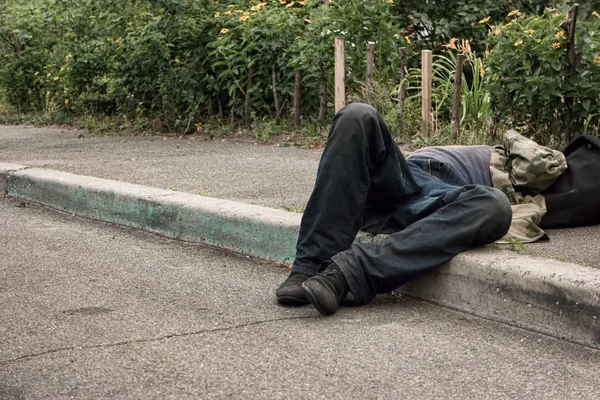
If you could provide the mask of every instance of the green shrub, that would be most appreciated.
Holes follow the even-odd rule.
[[[89,117],[91,122],[107,116],[141,129],[151,126],[179,133],[199,131],[205,121],[223,120],[232,128],[243,120],[246,127],[271,130],[290,127],[296,70],[303,70],[301,120],[315,130],[321,106],[321,87],[326,86],[327,121],[333,112],[334,37],[346,38],[346,78],[348,102],[364,101],[367,42],[375,42],[375,79],[373,103],[389,122],[398,121],[396,95],[399,82],[399,47],[408,47],[409,66],[413,67],[408,87],[409,97],[419,95],[419,49],[436,49],[435,99],[437,131],[448,135],[455,53],[441,53],[442,45],[452,38],[470,39],[474,53],[470,53],[461,88],[462,103],[461,122],[463,130],[484,130],[491,113],[491,103],[506,123],[525,125],[533,132],[557,135],[564,96],[576,97],[574,126],[580,131],[596,129],[598,120],[598,20],[593,13],[597,0],[583,5],[577,32],[578,49],[578,79],[564,79],[564,38],[555,38],[562,15],[534,17],[541,5],[564,2],[535,0],[427,2],[412,0],[331,0],[327,8],[321,0],[227,0],[29,0],[5,0],[0,3],[0,90],[5,100],[20,111],[60,116],[65,119],[75,116]],[[409,98],[402,131],[407,135],[418,133],[418,102]],[[497,26],[502,33],[483,40],[489,30],[495,33]],[[560,49],[552,49],[552,43],[560,43]]]
[[[576,33],[576,45],[578,53],[577,72],[569,78],[566,54],[566,34],[559,26],[566,16],[549,8],[542,16],[519,16],[505,24],[491,27],[487,42],[488,48],[486,63],[486,84],[492,96],[493,104],[499,115],[513,123],[521,124],[541,141],[560,141],[562,126],[561,116],[565,108],[564,98],[572,97],[576,100],[573,109],[574,116],[572,128],[577,133],[581,133],[586,122],[597,123],[598,102],[600,98],[600,79],[599,52],[600,38],[597,33],[600,26],[598,19],[578,23]]]

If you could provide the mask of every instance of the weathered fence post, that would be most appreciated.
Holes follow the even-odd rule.
[[[321,82],[320,95],[320,104],[318,117],[318,121],[320,125],[324,125],[326,116],[327,106],[327,76],[322,72]]]
[[[244,108],[244,124],[248,127],[250,124],[249,116],[250,114],[251,88],[252,90],[254,71],[255,73],[255,69],[253,66],[249,68],[246,89],[246,94]]]
[[[568,18],[561,26],[566,32],[567,36],[567,48],[566,53],[568,65],[567,79],[574,77],[576,73],[576,60],[575,37],[576,24],[579,5],[576,2],[570,10]],[[571,139],[571,127],[573,116],[573,109],[574,99],[571,97],[565,97],[564,102],[566,107],[562,117],[563,123],[563,136],[567,144]]]
[[[402,47],[400,50],[401,63],[400,78],[400,83],[398,101],[398,120],[397,131],[398,133],[402,132],[403,126],[403,116],[405,104],[406,90],[406,85],[405,81],[408,76],[406,47]]]
[[[422,93],[422,134],[425,136],[429,136],[432,120],[431,110],[432,102],[432,51],[428,50],[423,50],[422,53]]]
[[[275,114],[277,123],[281,122],[280,121],[280,117],[281,107],[280,107],[278,91],[277,86],[277,63],[275,59],[274,58],[271,65],[272,79],[272,88],[274,99],[274,103],[276,115]]]
[[[453,98],[452,119],[452,129],[454,140],[458,139],[459,134],[460,120],[460,113],[461,91],[462,77],[465,59],[466,59],[466,54],[459,54],[457,57],[457,61],[455,74],[454,79],[454,94]]]
[[[295,81],[294,104],[293,108],[294,118],[294,126],[297,131],[300,124],[300,113],[301,91],[301,86],[302,74],[303,74],[302,70],[297,70],[295,76]]]
[[[335,41],[335,111],[336,113],[344,107],[346,99],[345,90],[345,42],[344,38],[336,38]]]
[[[367,61],[367,71],[366,94],[366,103],[372,106],[373,98],[373,91],[374,69],[374,51],[375,43],[370,41],[368,42]]]

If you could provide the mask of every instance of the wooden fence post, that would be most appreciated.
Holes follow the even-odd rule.
[[[275,59],[274,58],[271,64],[272,80],[272,91],[273,91],[275,111],[276,121],[278,124],[280,121],[280,114],[282,107],[280,107],[278,92],[277,85],[277,63]]]
[[[455,141],[459,135],[460,119],[461,88],[461,87],[464,64],[466,58],[466,54],[459,54],[457,57],[457,61],[455,74],[454,79],[454,94],[453,98],[452,119],[452,130]]]
[[[246,88],[246,92],[244,108],[244,123],[248,128],[250,125],[250,109],[251,95],[251,91],[253,84],[253,78],[255,70],[253,66],[249,68]]]
[[[319,108],[318,121],[321,126],[324,125],[326,116],[327,106],[327,78],[325,74],[326,73],[322,73],[321,81],[320,96],[320,104]]]
[[[423,50],[422,53],[422,104],[422,134],[427,137],[430,132],[432,120],[431,110],[432,102],[432,51],[428,50]]]
[[[401,63],[400,78],[400,83],[398,99],[398,118],[397,133],[401,133],[403,129],[403,116],[405,104],[406,90],[405,81],[408,76],[406,47],[402,47],[400,50]]]
[[[336,113],[340,110],[345,106],[346,97],[345,90],[345,38],[336,38],[335,41],[335,111]]]
[[[576,60],[575,37],[576,24],[579,4],[575,3],[569,12],[569,15],[566,24],[561,24],[561,28],[565,30],[567,34],[567,48],[566,53],[568,65],[567,79],[574,77],[576,73]],[[566,107],[562,116],[563,124],[563,136],[567,144],[571,141],[571,127],[573,116],[573,109],[574,99],[571,97],[565,97],[564,102]]]
[[[366,104],[372,105],[373,100],[373,96],[374,62],[374,52],[375,42],[368,42],[367,61],[366,97]]]
[[[297,131],[300,124],[300,112],[301,90],[302,70],[296,70],[295,81],[294,104],[293,108],[294,116],[294,126]]]

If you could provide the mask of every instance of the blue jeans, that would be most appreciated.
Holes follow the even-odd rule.
[[[434,161],[407,161],[399,150],[382,118],[372,107],[362,104],[351,104],[335,114],[328,141],[319,164],[315,186],[302,219],[293,271],[314,276],[321,262],[332,259],[341,269],[357,304],[367,303],[378,294],[392,291],[420,274],[449,260],[457,254],[467,249],[493,242],[501,237],[509,230],[512,214],[509,201],[502,192],[490,187],[470,185],[460,186],[453,184],[453,174],[449,167]],[[360,229],[376,234],[387,233],[388,237],[380,243],[355,243],[354,239]]]

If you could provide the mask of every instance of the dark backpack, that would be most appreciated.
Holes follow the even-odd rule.
[[[573,227],[600,224],[600,162],[600,138],[589,135],[581,135],[568,144],[563,151],[566,157],[568,168],[551,186],[542,193],[546,199],[547,213],[542,219],[539,227],[544,228]]]

